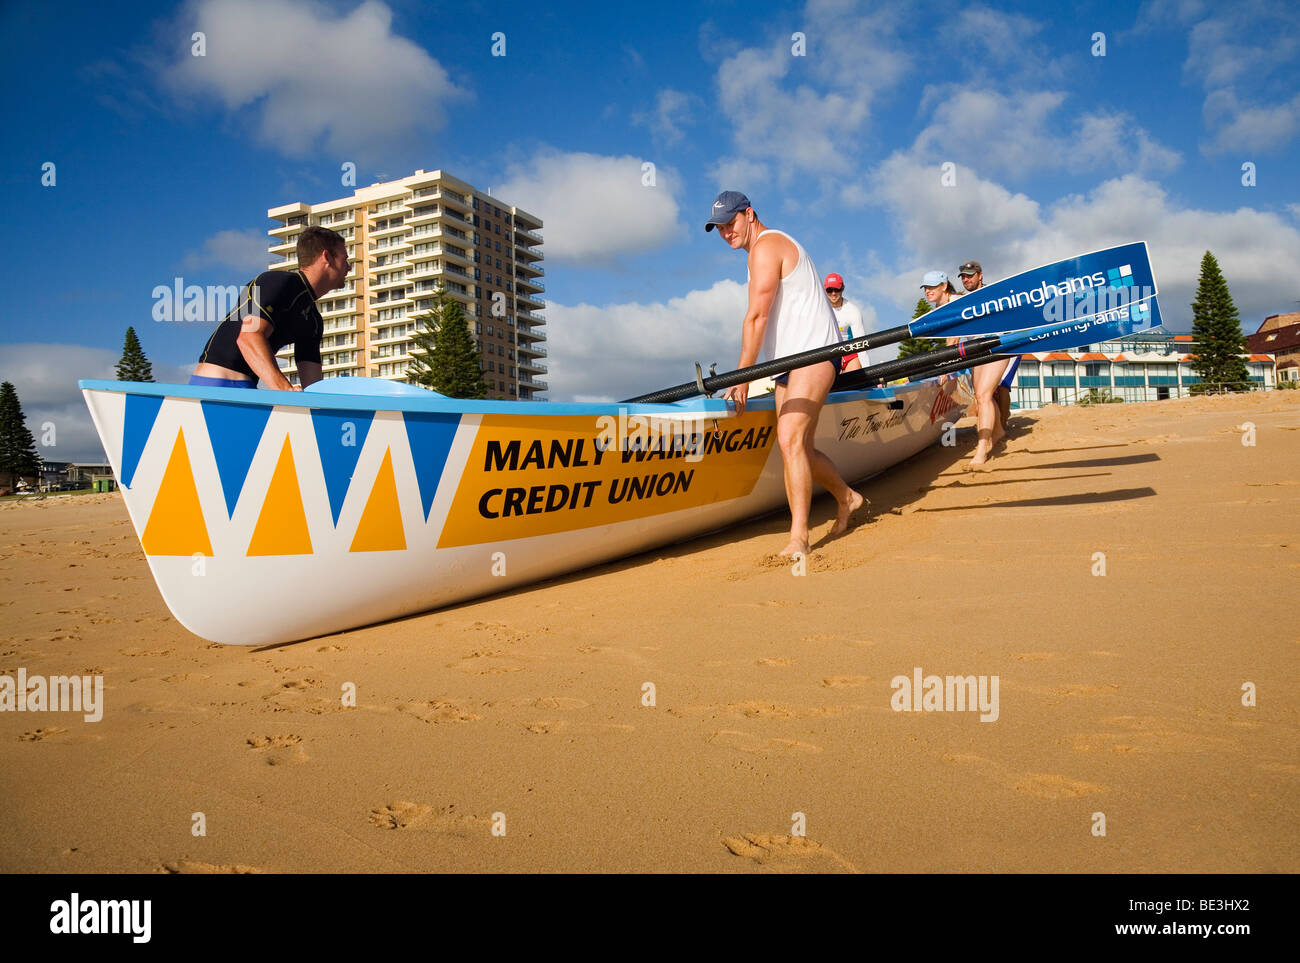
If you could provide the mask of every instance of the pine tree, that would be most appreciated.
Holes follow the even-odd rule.
[[[39,476],[40,460],[36,452],[34,439],[27,428],[19,400],[13,385],[7,381],[0,385],[0,478],[7,478],[7,487],[12,489],[18,478]]]
[[[461,304],[440,285],[435,291],[431,310],[416,319],[416,330],[412,337],[416,347],[424,351],[423,356],[412,352],[407,371],[407,383],[432,389],[452,398],[483,399],[487,391],[483,377],[481,355],[470,334],[468,325]]]
[[[936,339],[920,337],[909,337],[900,342],[898,358],[907,358],[934,350],[942,343]],[[914,311],[913,321],[928,313],[934,307],[923,297],[918,300]]]
[[[137,382],[153,382],[152,366],[143,351],[133,327],[128,327],[126,331],[123,354],[116,367],[117,380]]]
[[[1240,356],[1245,344],[1238,313],[1216,259],[1208,250],[1201,261],[1201,272],[1196,297],[1192,304],[1193,314],[1193,338],[1196,344],[1196,354],[1190,364],[1203,383],[1193,386],[1193,392],[1220,391],[1227,385],[1233,390],[1247,390],[1249,375],[1245,362]]]

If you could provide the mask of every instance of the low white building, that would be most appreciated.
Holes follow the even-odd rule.
[[[1066,352],[1043,352],[1024,355],[1011,387],[1012,408],[1031,409],[1047,404],[1072,404],[1091,392],[1104,390],[1126,402],[1163,400],[1190,395],[1192,386],[1202,381],[1192,369],[1191,360],[1195,353],[1192,335],[1139,334]],[[1276,383],[1275,360],[1268,354],[1243,354],[1252,388],[1273,388]]]

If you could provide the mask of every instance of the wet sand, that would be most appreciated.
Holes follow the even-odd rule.
[[[498,872],[1300,872],[1295,813],[1300,806],[1300,391],[1239,397],[1039,411],[1015,417],[1008,447],[982,473],[961,470],[975,440],[968,418],[954,448],[935,447],[863,486],[871,513],[844,537],[827,541],[835,503],[819,498],[806,575],[766,558],[785,543],[787,517],[775,514],[729,531],[490,599],[306,642],[254,650],[205,643],[169,618],[117,494],[0,504],[0,675],[102,674],[106,707],[99,723],[73,713],[0,712],[0,870],[8,872]],[[998,676],[997,721],[966,711],[894,712],[892,678],[923,674]],[[1258,705],[1241,704],[1249,682]]]

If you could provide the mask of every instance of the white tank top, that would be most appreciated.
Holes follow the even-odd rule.
[[[816,268],[803,247],[789,235],[775,229],[767,229],[760,234],[759,239],[768,233],[779,234],[792,242],[798,253],[798,260],[794,270],[781,280],[771,306],[759,360],[770,360],[837,343],[841,338],[834,312],[826,295]]]

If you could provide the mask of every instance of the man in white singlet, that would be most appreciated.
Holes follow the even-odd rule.
[[[716,228],[729,247],[748,252],[748,306],[742,329],[742,346],[737,368],[840,342],[840,332],[816,269],[805,250],[787,234],[766,228],[759,220],[747,197],[738,191],[722,191],[713,204],[706,231]],[[831,536],[846,532],[851,513],[862,505],[863,497],[846,484],[829,458],[815,448],[814,439],[819,415],[838,370],[839,362],[832,360],[794,369],[776,378],[775,404],[778,417],[778,440],[783,456],[786,486],[792,521],[789,543],[780,554],[790,556],[809,552],[808,520],[814,480],[823,486],[839,503]],[[744,412],[749,386],[743,383],[728,390],[725,397],[734,403],[739,414]]]

